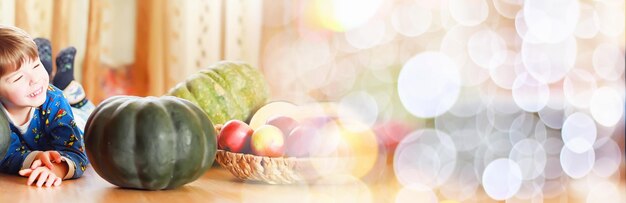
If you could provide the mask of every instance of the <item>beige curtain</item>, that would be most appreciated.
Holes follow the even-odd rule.
[[[13,25],[15,24],[15,0],[0,0],[0,24],[4,24]]]
[[[176,0],[0,0],[0,23],[15,25],[29,32],[32,36],[50,38],[53,45],[53,57],[61,49],[67,46],[75,46],[77,50],[75,77],[83,84],[89,98],[97,103],[110,96],[119,94],[148,95],[162,95],[188,75],[219,60],[242,60],[258,67],[262,21],[262,2],[258,0],[188,0],[184,1]]]
[[[131,72],[134,79],[136,94],[159,95],[164,93],[188,75],[219,60],[243,60],[258,67],[258,61],[261,26],[261,14],[262,8],[261,1],[190,0],[186,1],[164,0],[138,0],[136,41],[135,54],[136,60]]]
[[[88,12],[88,25],[86,37],[85,60],[84,66],[81,67],[84,70],[82,75],[84,79],[82,83],[86,93],[96,104],[107,96],[101,91],[102,87],[98,88],[102,79],[102,70],[100,69],[101,39],[100,31],[102,28],[102,0],[92,0],[89,5]]]

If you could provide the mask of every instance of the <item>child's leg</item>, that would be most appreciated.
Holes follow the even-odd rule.
[[[57,68],[56,73],[52,81],[53,85],[57,87],[62,90],[65,90],[68,86],[74,79],[74,61],[76,53],[76,49],[73,47],[67,47],[59,52],[57,56],[56,61]]]
[[[37,45],[40,61],[41,61],[45,69],[48,73],[49,77],[50,76],[53,68],[51,51],[52,52],[50,41],[44,38],[38,38],[34,39],[34,40]]]
[[[75,108],[79,108],[88,102],[83,88],[81,84],[74,80],[74,61],[76,50],[74,47],[68,47],[62,50],[61,50],[56,59],[57,70],[55,75],[52,81],[53,85],[57,87],[62,90],[69,103]]]
[[[61,51],[56,59],[57,70],[53,80],[52,81],[55,86],[62,90],[64,95],[72,107],[72,111],[77,125],[83,132],[88,117],[95,108],[94,104],[89,101],[86,97],[86,95],[82,86],[78,81],[74,80],[74,61],[76,50],[74,47],[69,47],[62,50]]]

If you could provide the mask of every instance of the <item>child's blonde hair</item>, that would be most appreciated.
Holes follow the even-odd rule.
[[[26,32],[19,28],[0,24],[0,77],[12,72],[16,71],[24,62],[37,59],[38,55],[37,47],[35,43],[31,37]]]

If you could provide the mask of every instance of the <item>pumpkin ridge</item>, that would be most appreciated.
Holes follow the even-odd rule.
[[[231,105],[226,106],[229,109],[231,109],[229,117],[227,120],[234,119],[242,117],[248,112],[247,108],[247,104],[242,104],[240,100],[236,99],[236,96],[242,97],[238,94],[239,90],[235,91],[233,85],[228,82],[227,79],[213,70],[207,70],[201,72],[210,78],[216,83],[222,87],[226,93],[222,95],[228,100],[230,101],[229,104],[235,103],[235,108]]]
[[[170,174],[169,172],[169,177],[173,177],[164,185],[158,189],[168,188],[178,179],[174,178],[175,176],[175,172],[178,171],[176,161],[179,157],[178,151],[176,149],[177,144],[178,146],[179,139],[172,139],[173,143],[169,146],[171,146],[171,153],[168,155],[171,155],[172,161],[172,167],[168,167]],[[173,114],[172,113],[174,109],[170,108],[168,108],[164,105],[171,101],[167,100],[163,102],[155,102],[156,105],[163,110],[167,116],[167,119],[173,128],[173,133],[178,136],[180,136],[178,132],[178,130],[179,126],[177,126],[171,114]],[[166,163],[169,164],[170,160]],[[155,99],[156,101],[156,96]]]
[[[111,164],[110,168],[114,171],[110,175],[118,178],[114,178],[114,181],[127,187],[134,187],[141,184],[137,179],[129,178],[137,173],[137,166],[129,167],[128,163],[136,163],[133,156],[129,156],[124,152],[133,152],[136,148],[136,140],[134,136],[127,136],[130,135],[134,135],[135,131],[134,126],[129,127],[126,129],[123,128],[124,124],[129,123],[124,120],[110,120],[108,127],[105,129],[115,130],[122,133],[112,133],[112,136],[118,135],[118,138],[112,138],[115,140],[126,140],[125,144],[130,145],[125,147],[123,146],[113,149],[106,147],[104,153],[110,156],[104,156],[111,158],[110,162],[104,162],[106,163],[116,163],[115,165]],[[128,99],[119,104],[115,109],[111,117],[120,117],[124,119],[136,120],[136,109],[139,108],[139,105],[132,103],[130,99]],[[126,180],[130,182],[127,184],[123,184]],[[129,169],[133,171],[123,170],[125,169]],[[132,150],[128,150],[132,148]]]
[[[188,100],[194,103],[198,103],[198,102],[192,94],[188,87],[187,86],[188,83],[184,82],[186,83],[181,83],[179,84],[174,88],[169,91],[168,95],[176,95],[180,98]]]
[[[160,150],[151,150],[155,147],[158,149],[174,149],[174,143],[177,141],[171,136],[166,135],[176,135],[175,126],[164,126],[168,124],[167,120],[171,120],[168,112],[166,108],[154,99],[149,97],[144,102],[140,109],[136,114],[135,139],[139,138],[150,143],[140,142],[136,142],[135,147],[140,147],[141,149],[135,151],[135,153],[140,152],[139,156],[143,157],[145,162],[135,161],[135,163],[144,163],[135,169],[142,170],[138,175],[145,188],[160,189],[165,189],[172,179],[162,180],[158,178],[174,172],[172,167],[167,163],[174,159],[172,154],[174,150],[164,153]],[[151,117],[156,118],[148,124],[146,119],[139,119]],[[173,143],[159,145],[159,143],[168,143],[169,140]],[[155,123],[159,124],[149,127],[144,127]],[[153,138],[147,140],[141,136]],[[159,142],[153,143],[156,140],[160,140]]]
[[[266,95],[270,94],[268,93],[266,88],[260,88],[264,86],[257,83],[263,83],[265,82],[262,76],[258,76],[255,80],[252,75],[248,75],[248,72],[254,72],[249,70],[253,68],[243,62],[234,67],[241,67],[239,68],[231,68],[236,72],[242,77],[243,77],[246,84],[243,90],[239,91],[241,93],[245,92],[250,96],[246,100],[247,109],[245,115],[243,115],[242,120],[249,122],[254,112],[264,104],[266,103]],[[250,90],[258,90],[260,89],[265,89],[266,91],[262,93],[254,92],[250,92]]]
[[[227,115],[226,111],[229,109],[224,108],[224,102],[218,98],[222,98],[223,101],[223,97],[219,96],[214,96],[212,97],[208,95],[218,95],[214,87],[217,84],[207,85],[207,83],[214,83],[211,81],[205,82],[202,78],[210,78],[202,74],[197,74],[194,79],[187,83],[187,87],[190,91],[190,92],[196,99],[206,97],[208,98],[202,99],[203,102],[197,103],[204,111],[207,115],[213,117],[217,120],[223,122],[227,121],[226,115]],[[200,91],[198,87],[205,87],[207,91],[204,96]],[[218,106],[216,107],[211,108],[212,105]],[[202,86],[196,84],[202,84]]]
[[[119,168],[116,168],[111,165],[106,165],[102,166],[105,167],[105,171],[107,172],[106,176],[113,177],[114,182],[120,183],[120,180],[122,180],[125,178],[120,175]],[[113,108],[109,115],[114,115],[120,112],[120,106],[126,102],[122,98],[122,96],[116,97],[112,99],[110,103],[104,105],[109,105],[116,108]],[[113,125],[114,120],[108,119],[103,123],[104,127],[100,129],[103,134],[112,134],[107,132],[110,130],[114,130],[109,126]],[[108,163],[113,163],[116,161],[112,158],[115,152],[110,151],[110,148],[105,148],[104,154],[108,154],[112,156],[106,156],[102,157],[107,160]],[[100,148],[101,146],[99,142],[96,147]],[[104,143],[108,145],[112,143],[110,143]],[[119,101],[119,103],[116,102]],[[114,117],[109,117],[112,118]]]
[[[225,117],[224,122],[231,119],[236,118],[237,114],[233,111],[235,106],[233,106],[234,100],[229,90],[231,87],[226,83],[222,84],[214,78],[210,76],[210,71],[200,71],[199,75],[201,75],[202,81],[206,87],[214,88],[212,89],[215,90],[215,97],[220,103],[223,108],[221,108],[222,112]]]
[[[101,171],[102,176],[112,177],[112,179],[116,181],[122,178],[117,171],[119,171],[115,168],[112,168],[112,165],[106,164],[100,164],[103,160],[101,159],[95,159],[92,154],[88,153],[88,157],[91,163],[93,168],[97,171]],[[110,143],[103,143],[102,137],[98,136],[95,137],[91,136],[85,136],[85,147],[87,150],[94,149],[98,151],[102,151],[106,154],[112,155],[108,148],[103,146]],[[86,126],[85,135],[93,133],[100,133],[104,131],[104,129],[110,129],[111,120],[106,120],[102,123],[91,123]],[[122,103],[124,103],[123,96],[116,96],[111,98],[104,101],[100,106],[108,106],[117,108]],[[91,114],[90,119],[93,117],[103,116],[109,118],[115,111],[97,111],[97,114]],[[104,162],[105,163],[111,163],[114,161],[112,156],[104,156]],[[90,145],[87,143],[95,143],[95,145]],[[101,167],[105,168],[102,170],[97,169]],[[90,141],[94,139],[96,141]]]
[[[217,149],[217,145],[216,132],[211,120],[209,118],[202,110],[195,105],[189,102],[190,101],[180,100],[181,103],[188,103],[185,106],[190,112],[193,116],[194,114],[197,119],[198,127],[203,128],[200,133],[204,132],[204,136],[197,142],[202,143],[204,151],[202,153],[203,157],[201,160],[200,167],[205,168],[202,170],[198,170],[196,174],[193,177],[194,180],[198,178],[203,175],[205,170],[209,168],[215,160]]]
[[[188,108],[187,106],[179,105],[170,105],[170,103],[180,103],[175,100],[170,100],[168,97],[167,102],[164,102],[163,108],[165,108],[167,113],[169,117],[169,121],[174,128],[174,132],[179,139],[174,139],[174,143],[172,146],[172,157],[176,158],[177,160],[181,159],[180,155],[176,149],[179,146],[180,142],[181,136],[187,136],[180,132],[182,126],[180,126],[178,121],[175,121],[175,118],[178,119],[178,116],[172,116],[172,114],[175,114],[177,110],[183,110]],[[181,163],[179,162],[172,163],[173,167],[170,174],[171,180],[164,188],[169,188],[173,187],[181,182],[187,181],[188,180],[178,176],[175,172],[181,171]],[[197,119],[191,119],[192,121]]]
[[[244,63],[243,62],[240,66],[241,68],[236,70],[241,71],[242,75],[248,76],[250,78],[257,78],[249,80],[253,83],[250,85],[256,89],[261,89],[265,92],[255,94],[255,102],[261,105],[255,108],[260,108],[262,104],[264,104],[266,103],[267,98],[269,94],[269,89],[267,88],[261,88],[268,86],[267,82],[263,76],[260,71],[256,71],[256,68],[253,67],[248,64]]]
[[[194,115],[200,120],[200,127],[204,128],[203,132],[212,132],[208,134],[210,135],[210,137],[214,139],[212,140],[208,140],[210,139],[205,136],[205,140],[203,140],[207,143],[207,147],[205,150],[205,154],[209,155],[208,158],[213,159],[208,163],[213,163],[214,161],[217,148],[217,136],[216,138],[217,133],[214,127],[213,128],[213,123],[209,118],[202,110],[192,103],[188,101],[183,100],[179,101],[182,103],[186,103],[190,106],[189,108]],[[210,146],[213,150],[213,154],[209,153],[212,152],[208,150]],[[203,165],[207,164],[206,158],[202,163]],[[211,147],[211,143],[215,144]]]

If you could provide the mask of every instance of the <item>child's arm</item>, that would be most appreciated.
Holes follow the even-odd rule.
[[[18,170],[24,169],[30,167],[30,164],[35,160],[37,156],[42,151],[32,151],[21,142],[18,136],[15,132],[12,132],[10,136],[11,143],[6,156],[2,160],[0,163],[0,171],[11,174],[18,174]]]
[[[57,162],[51,163],[54,165],[51,170],[50,167],[42,166],[42,160],[35,160],[32,165],[31,168],[20,170],[19,175],[28,177],[27,185],[34,184],[37,180],[36,186],[40,187],[45,184],[46,187],[55,186],[59,186],[62,181],[62,177],[66,174],[68,170],[67,168],[67,164],[63,163],[55,163]]]
[[[55,151],[46,151],[37,154],[35,159],[29,167],[29,168],[24,169],[24,166],[19,172],[20,175],[25,174],[30,174],[31,171],[39,167],[46,167],[50,169],[56,176],[61,177],[65,177],[69,171],[69,167],[67,162],[63,160],[59,152]],[[26,161],[23,165],[29,164]]]
[[[64,179],[71,179],[80,177],[89,163],[86,155],[84,151],[84,145],[82,131],[76,126],[70,106],[65,98],[57,98],[55,104],[50,106],[51,110],[46,119],[48,120],[49,125],[46,129],[47,133],[52,136],[51,143],[53,150],[57,151],[61,154],[62,158],[68,165],[68,172]]]
[[[39,167],[44,167],[48,168],[58,177],[64,178],[68,171],[68,163],[64,162],[59,152],[53,151],[32,151],[21,142],[18,136],[15,132],[12,132],[10,136],[11,143],[6,156],[1,159],[0,166],[0,171],[12,174],[27,174],[26,176],[35,169]]]

